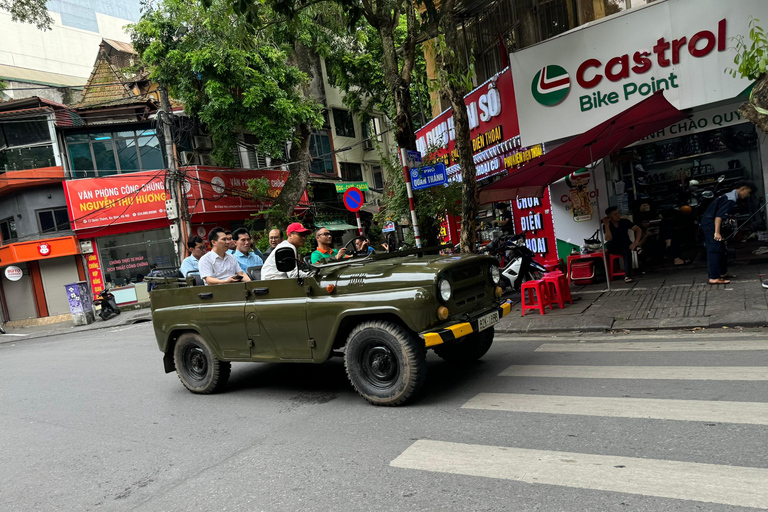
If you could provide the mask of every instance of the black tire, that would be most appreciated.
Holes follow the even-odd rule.
[[[210,394],[220,391],[226,384],[230,375],[231,367],[230,362],[221,361],[215,356],[208,343],[197,333],[184,333],[179,338],[174,349],[174,360],[178,376],[183,385],[191,392],[199,394]]]
[[[120,312],[119,308],[115,308],[114,311],[115,315],[120,315],[121,311]]]
[[[445,361],[455,363],[469,363],[477,360],[487,353],[493,343],[494,333],[494,328],[490,327],[478,333],[474,333],[461,338],[458,342],[454,343],[439,345],[434,348],[435,353]]]
[[[348,337],[344,356],[346,369],[349,380],[357,392],[371,404],[385,406],[396,406],[406,403],[422,386],[426,376],[426,350],[420,340],[413,334],[398,325],[383,321],[366,321],[354,328]]]

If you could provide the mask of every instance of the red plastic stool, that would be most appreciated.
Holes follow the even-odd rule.
[[[547,286],[547,291],[549,295],[550,305],[557,303],[562,310],[565,306],[565,301],[566,301],[573,305],[573,302],[567,280],[564,274],[560,272],[552,272],[544,275],[543,280]]]
[[[522,315],[524,317],[527,309],[538,309],[541,315],[545,315],[545,306],[549,305],[550,309],[553,309],[549,299],[548,286],[543,280],[532,280],[523,283],[521,287],[522,301]]]
[[[623,261],[623,255],[608,254],[608,267],[609,277],[612,281],[616,277],[623,277],[626,275],[625,270],[623,270],[616,264]]]

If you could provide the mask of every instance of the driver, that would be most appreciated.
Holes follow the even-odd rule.
[[[296,222],[289,225],[287,229],[287,239],[276,246],[267,258],[262,267],[261,274],[262,280],[282,279],[308,276],[311,274],[298,270],[298,266],[289,272],[281,272],[277,269],[276,262],[276,255],[279,249],[290,246],[297,255],[297,250],[304,246],[307,235],[312,231],[307,229],[300,223]]]
[[[345,258],[346,252],[346,247],[339,250],[333,249],[332,244],[332,233],[326,228],[320,228],[315,235],[318,245],[317,250],[313,251],[311,255],[311,263],[313,264],[330,259],[341,260]]]

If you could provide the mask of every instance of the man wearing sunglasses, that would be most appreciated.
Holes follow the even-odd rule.
[[[347,250],[344,248],[337,250],[332,247],[333,240],[331,232],[326,228],[320,228],[315,235],[318,245],[317,250],[313,251],[311,255],[311,263],[315,264],[319,262],[325,262],[331,260],[340,260],[344,259]]]

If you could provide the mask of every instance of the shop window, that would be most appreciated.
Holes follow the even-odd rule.
[[[2,242],[7,243],[15,240],[18,238],[16,230],[15,223],[13,217],[9,217],[0,221],[0,237],[2,237]]]
[[[379,166],[373,166],[372,171],[374,183],[374,188],[381,190],[384,188],[383,181],[383,177],[382,168]]]
[[[546,40],[570,29],[569,23],[567,6],[565,0],[553,0],[539,5],[538,10],[538,14],[542,40]]]
[[[148,273],[152,265],[156,265],[160,268],[174,268],[174,248],[167,229],[157,229],[107,237],[100,237],[97,242],[105,281],[112,286],[120,286],[141,281]]]
[[[344,181],[360,182],[363,180],[362,175],[362,169],[361,164],[353,163],[345,163],[340,163],[341,169],[341,174]]]
[[[335,174],[331,144],[329,133],[325,129],[312,133],[310,141],[310,154],[312,157],[311,168],[311,172],[318,174]]]
[[[43,118],[39,119],[14,121],[0,124],[0,171],[10,171],[56,166],[48,121]]]
[[[41,233],[45,233],[59,231],[65,231],[70,229],[70,222],[66,206],[62,207],[37,211],[38,225]]]
[[[355,138],[354,122],[353,117],[349,111],[342,109],[332,108],[335,127],[335,133],[337,136]]]
[[[158,169],[165,168],[159,141],[153,129],[144,130],[125,130],[114,132],[97,132],[66,135],[66,139],[70,162],[74,177],[80,178]]]

